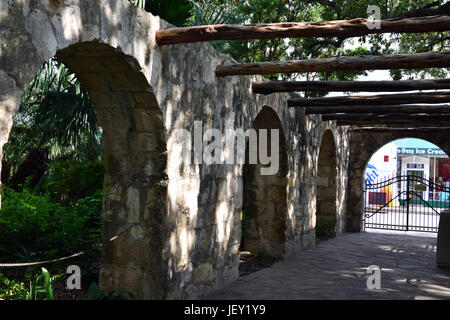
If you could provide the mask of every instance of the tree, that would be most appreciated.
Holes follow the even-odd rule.
[[[152,13],[154,15],[160,16],[163,19],[172,24],[176,26],[182,26],[186,24],[188,19],[192,14],[192,10],[193,8],[191,0],[163,0],[165,1],[157,0],[130,0],[133,4],[140,8]]]
[[[368,16],[367,9],[369,5],[378,5],[383,19],[402,16],[414,16],[450,13],[450,2],[443,4],[443,1],[421,0],[417,1],[409,0],[363,0],[359,1],[341,0],[246,0],[242,1],[228,0],[212,0],[207,2],[207,10],[214,9],[216,13],[205,16],[213,19],[197,19],[196,24],[213,24],[218,22],[213,18],[221,12],[231,13],[241,20],[237,22],[249,24],[284,22],[320,21],[350,19]],[[277,39],[240,41],[241,51],[248,54],[232,55],[235,59],[241,62],[279,61],[315,58],[323,58],[342,55],[371,55],[405,53],[448,50],[450,37],[448,32],[440,33],[408,34],[372,35],[355,39],[335,38],[309,38]],[[268,76],[273,79],[291,79],[303,76],[309,80],[352,80],[365,72],[341,72],[339,73],[321,73],[301,75],[297,74],[287,75],[283,74]],[[446,77],[448,69],[428,69],[426,70],[401,70],[391,72],[392,77],[396,79],[432,76],[437,77]],[[199,7],[206,8],[204,1],[194,1]]]
[[[15,118],[9,141],[5,146],[4,150],[5,160],[14,173],[5,183],[15,190],[31,176],[30,187],[36,185],[45,172],[47,161],[55,159],[68,158],[76,159],[80,161],[96,160],[101,157],[101,147],[100,142],[101,130],[98,124],[95,112],[87,94],[73,73],[68,70],[64,65],[54,58],[45,63],[22,97],[22,101],[18,113]]]

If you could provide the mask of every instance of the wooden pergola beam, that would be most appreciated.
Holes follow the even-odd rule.
[[[307,107],[304,108],[306,114],[319,114],[342,113],[352,114],[363,113],[369,113],[381,115],[382,114],[396,113],[409,114],[425,113],[428,114],[450,114],[450,105],[360,105],[356,106],[329,106]]]
[[[309,107],[328,106],[326,107],[369,105],[384,105],[403,104],[426,103],[434,104],[450,102],[450,92],[444,92],[431,92],[415,93],[393,94],[382,95],[364,96],[341,96],[333,97],[311,98],[298,98],[288,99],[288,107]]]
[[[404,134],[413,133],[415,134],[420,133],[428,133],[445,132],[450,133],[450,126],[445,127],[351,127],[347,130],[350,132],[363,133],[406,133]]]
[[[315,91],[316,92],[334,92],[338,91],[349,92],[380,92],[385,91],[396,92],[414,90],[429,90],[450,89],[450,79],[442,79],[430,80],[406,80],[384,81],[279,81],[257,82],[252,82],[252,87],[253,93],[262,94],[269,94],[279,92]]]
[[[296,60],[276,62],[243,63],[224,65],[220,65],[216,67],[216,76],[221,77],[225,76],[242,75],[267,74],[290,73],[323,72],[346,71],[370,70],[409,69],[435,68],[446,67],[450,67],[450,52],[430,52],[422,53],[372,56],[368,55],[360,56],[342,56],[330,58],[318,58],[302,60]]]
[[[373,22],[366,19],[360,18],[349,20],[330,21],[318,22],[294,22],[248,25],[210,25],[164,29],[156,31],[156,40],[158,45],[165,45],[181,43],[189,43],[207,41],[247,39],[259,39],[313,37],[332,37],[345,38],[385,33],[411,33],[440,32],[450,30],[450,16],[446,15],[403,18],[381,19],[381,28],[368,29],[368,23]]]
[[[336,126],[355,126],[372,125],[370,126],[379,125],[405,125],[413,127],[421,127],[424,125],[424,121],[420,121],[416,119],[412,119],[408,120],[404,119],[403,120],[399,119],[381,119],[377,120],[362,121],[354,120],[340,120],[336,121]],[[429,124],[435,127],[450,127],[450,121],[432,121],[434,122]]]
[[[399,113],[377,114],[372,113],[358,114],[341,114],[338,113],[334,114],[326,114],[322,115],[322,120],[325,121],[335,120],[350,121],[366,121],[366,122],[382,120],[390,120],[394,121],[398,120],[405,121],[418,122],[422,123],[427,122],[433,125],[433,121],[447,121],[450,127],[450,114],[403,114]]]

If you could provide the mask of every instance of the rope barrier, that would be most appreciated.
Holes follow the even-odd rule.
[[[39,265],[46,264],[69,259],[75,257],[80,256],[86,253],[104,246],[105,245],[110,243],[118,238],[124,233],[134,227],[134,224],[131,224],[121,232],[107,240],[103,242],[93,246],[93,247],[87,250],[70,255],[65,257],[48,260],[24,263],[0,263],[0,267],[21,267]]]

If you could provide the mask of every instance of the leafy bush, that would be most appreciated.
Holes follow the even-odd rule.
[[[102,223],[101,215],[102,207],[102,190],[98,189],[93,195],[85,197],[72,204],[71,208],[74,213],[79,216],[85,217],[85,224],[86,228],[84,234],[85,237],[93,244],[100,242],[100,231]]]
[[[42,267],[39,271],[28,274],[25,277],[30,284],[28,289],[23,282],[19,282],[16,280],[11,280],[7,278],[2,274],[0,274],[0,299],[9,300],[55,300],[53,286],[53,284],[65,274],[51,275],[47,269]]]
[[[0,212],[0,232],[2,239],[0,246],[0,256],[4,259],[18,259],[22,260],[52,258],[90,248],[92,244],[96,243],[100,238],[101,204],[101,191],[98,191],[91,196],[65,206],[55,202],[46,195],[37,195],[25,190],[19,193],[5,187],[4,195]]]
[[[133,4],[140,8],[152,13],[154,15],[160,16],[163,19],[176,26],[183,26],[191,15],[192,13],[192,0],[167,0],[163,1],[159,0],[130,0]]]
[[[27,290],[24,283],[23,282],[19,282],[15,280],[11,280],[7,278],[2,274],[0,272],[0,299],[9,300],[13,300],[22,298],[26,296],[27,294]]]
[[[104,166],[102,161],[93,161],[82,164],[72,161],[61,161],[52,163],[50,166],[48,177],[42,179],[38,189],[36,189],[42,193],[49,193],[53,199],[59,202],[66,203],[73,202],[94,194],[97,190],[102,189],[104,174]]]

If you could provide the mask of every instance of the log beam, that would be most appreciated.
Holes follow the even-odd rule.
[[[336,126],[355,126],[372,125],[370,126],[377,125],[404,125],[412,127],[421,127],[425,124],[424,121],[420,121],[416,119],[412,119],[408,120],[404,119],[403,120],[391,119],[381,119],[377,120],[364,121],[350,120],[342,120],[336,121]],[[450,127],[450,121],[434,121],[429,124],[435,127]]]
[[[379,115],[391,113],[412,114],[422,113],[429,114],[446,114],[450,115],[450,105],[373,105],[362,105],[358,106],[332,106],[304,107],[305,114],[320,114],[343,113],[349,114],[368,113],[377,114]]]
[[[450,102],[450,92],[433,92],[415,93],[395,94],[364,96],[343,96],[333,97],[311,98],[298,98],[288,99],[288,107],[312,107],[325,106],[329,107],[338,106],[378,105],[408,104],[419,103],[432,103],[430,104],[446,103]]]
[[[363,133],[403,133],[407,134],[411,133],[415,134],[420,133],[430,133],[443,132],[450,133],[450,127],[446,127],[351,127],[347,130],[350,132]]]
[[[429,90],[450,89],[450,79],[434,79],[432,80],[407,80],[385,81],[279,81],[257,82],[252,82],[252,87],[253,93],[262,94],[269,94],[279,92],[297,92],[301,91],[330,92],[384,92],[382,91],[396,92],[414,90]]]
[[[398,120],[405,121],[417,122],[433,124],[433,121],[447,121],[450,127],[450,114],[432,114],[434,115],[426,114],[405,114],[391,113],[382,115],[370,113],[364,114],[326,114],[322,115],[322,120],[325,121],[335,120],[350,121],[365,121],[367,122],[381,120],[390,120],[394,121]]]
[[[290,73],[323,72],[346,71],[370,70],[409,69],[435,68],[446,67],[450,67],[450,52],[429,52],[423,53],[371,56],[370,55],[360,56],[342,56],[330,58],[318,58],[302,60],[295,60],[280,62],[267,62],[220,65],[216,67],[216,76],[221,77],[225,76],[242,75],[267,74]]]
[[[381,28],[368,29],[368,23],[373,22],[366,19],[360,18],[349,20],[330,21],[318,22],[294,22],[248,25],[210,25],[164,29],[156,31],[156,40],[158,45],[165,45],[181,43],[189,43],[207,41],[247,39],[261,39],[311,37],[333,37],[344,38],[364,36],[371,34],[394,33],[411,33],[440,32],[450,30],[450,15],[437,15],[435,16],[381,19]]]

